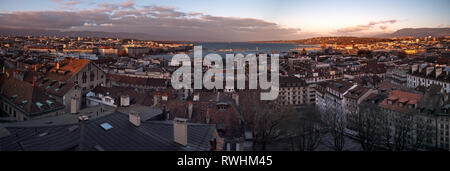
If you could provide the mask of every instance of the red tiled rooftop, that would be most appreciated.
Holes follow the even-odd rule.
[[[389,94],[388,98],[382,101],[379,105],[380,107],[394,111],[405,113],[409,112],[414,109],[410,109],[408,105],[404,105],[403,107],[400,107],[399,103],[404,103],[408,102],[408,104],[413,105],[417,104],[417,103],[423,96],[420,94],[402,91],[400,90],[394,90]],[[392,101],[392,104],[389,104],[388,101]]]

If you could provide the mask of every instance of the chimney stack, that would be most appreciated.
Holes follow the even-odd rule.
[[[442,74],[443,70],[443,69],[439,67],[440,68],[437,68],[435,69],[436,77],[437,78]]]
[[[200,97],[199,93],[195,93],[197,94],[194,94],[193,99],[193,101],[199,101],[199,95]]]
[[[170,115],[166,108],[165,104],[163,104],[163,106],[162,113],[165,118],[163,119],[166,120],[170,120]]]
[[[192,118],[193,110],[193,102],[189,101],[188,104],[188,116],[190,120]]]
[[[129,120],[131,123],[137,127],[139,127],[141,123],[141,122],[140,118],[139,113],[135,112],[136,111],[131,111],[129,115]]]
[[[414,65],[412,65],[411,68],[411,72],[413,73],[417,71],[418,69],[418,65],[416,64]]]
[[[426,76],[429,76],[434,69],[434,67],[427,67],[426,70]]]
[[[184,89],[184,99],[186,100],[188,98],[189,94],[189,90],[188,89]]]
[[[85,123],[89,118],[87,116],[83,115],[81,116],[78,117],[78,118],[80,129],[80,135],[79,144],[78,148],[79,146],[79,151],[82,151],[83,150],[84,142],[84,137],[85,127]]]
[[[238,107],[239,105],[239,93],[236,92],[235,97],[235,102]]]
[[[154,100],[153,98],[154,104],[155,107],[159,102],[159,94],[157,93],[158,94],[154,94]]]
[[[162,96],[162,100],[165,101],[169,100],[168,99],[168,94],[166,93],[165,92]]]
[[[219,102],[220,98],[220,92],[218,91],[217,93],[216,102]]]
[[[206,116],[206,124],[209,124],[210,122],[210,109],[211,108],[207,107]]]
[[[120,103],[122,107],[123,106],[126,107],[130,105],[130,96],[128,95],[121,95],[120,99],[121,99]]]
[[[179,144],[183,146],[187,146],[187,119],[179,118],[175,118],[174,121],[174,141]]]
[[[79,102],[79,98],[77,97],[72,97],[71,102],[71,114],[76,114],[78,113],[79,105],[80,107]]]

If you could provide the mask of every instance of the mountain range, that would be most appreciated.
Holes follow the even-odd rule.
[[[401,29],[393,33],[388,34],[384,34],[375,36],[375,37],[382,38],[391,38],[410,37],[425,37],[429,36],[436,37],[450,36],[450,28],[403,28],[405,29]]]

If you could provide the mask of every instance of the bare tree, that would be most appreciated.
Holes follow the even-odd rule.
[[[358,132],[357,136],[358,140],[360,143],[363,150],[368,151],[373,151],[377,144],[380,140],[380,138],[378,130],[377,130],[379,126],[379,116],[381,112],[375,105],[371,104],[364,104],[360,106],[360,111],[357,117],[355,125],[356,131]]]
[[[327,123],[328,129],[331,134],[333,138],[333,142],[334,150],[337,151],[343,151],[345,143],[345,133],[346,123],[343,112],[340,110],[333,110],[327,109],[327,111],[325,115],[327,118]]]
[[[412,117],[408,114],[399,113],[395,115],[393,120],[394,130],[393,142],[395,151],[403,151],[407,149],[409,143],[408,143],[411,139],[411,135],[413,123]]]
[[[301,110],[294,115],[291,115],[285,124],[286,128],[292,148],[292,150],[297,151],[314,151],[319,145],[322,139],[323,135],[322,129],[320,121],[320,117],[319,113],[312,105]]]
[[[259,92],[254,91],[252,92],[246,92],[241,99],[242,105],[242,111],[247,127],[253,131],[253,150],[260,150],[264,151],[267,150],[267,146],[275,141],[282,136],[284,132],[282,128],[282,124],[289,114],[293,114],[293,110],[291,107],[283,106],[281,105],[280,101],[259,101]]]
[[[393,129],[391,125],[392,121],[390,114],[382,111],[383,110],[379,110],[379,114],[377,118],[377,128],[379,131],[377,135],[378,135],[379,141],[379,145],[383,147],[385,149],[391,151],[393,150],[392,142],[393,136]]]
[[[427,139],[430,139],[435,136],[434,133],[434,129],[435,129],[432,124],[427,123],[426,118],[425,118],[417,113],[416,112],[414,116],[413,131],[413,139],[410,145],[413,151],[416,151],[425,148],[426,146]]]

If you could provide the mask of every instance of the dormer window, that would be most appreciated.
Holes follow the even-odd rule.
[[[389,105],[392,105],[393,103],[393,101],[391,100],[389,100],[387,101]]]

